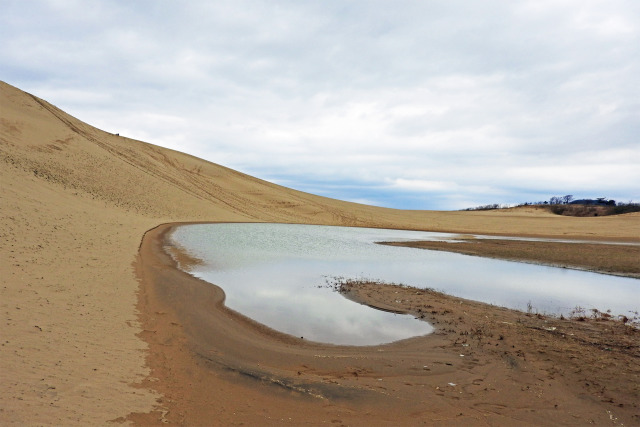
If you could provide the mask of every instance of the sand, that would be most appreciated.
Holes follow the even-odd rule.
[[[437,250],[516,261],[589,271],[595,271],[600,273],[628,277],[640,278],[640,245],[631,245],[596,243],[582,243],[577,247],[572,243],[535,241],[524,241],[497,239],[462,239],[455,243],[432,241],[394,242],[384,242],[385,245],[410,247],[433,250]]]
[[[168,224],[146,234],[137,266],[144,285],[140,303],[144,328],[143,336],[150,346],[151,379],[143,384],[157,389],[166,399],[155,413],[132,414],[129,418],[143,424],[165,423],[200,426],[214,420],[216,425],[323,425],[562,425],[620,423],[631,425],[639,423],[640,371],[638,342],[640,330],[607,317],[606,313],[579,320],[556,319],[492,306],[419,289],[367,283],[347,286],[344,293],[351,299],[383,310],[411,314],[432,323],[437,329],[435,334],[378,346],[354,347],[320,344],[278,333],[224,307],[224,290],[177,270],[173,258],[166,251],[165,234],[172,229]]]
[[[163,260],[162,253],[139,252],[143,235],[160,224],[196,221],[250,221],[364,226],[471,233],[568,237],[610,240],[640,240],[640,214],[590,218],[559,217],[533,208],[492,212],[440,212],[385,209],[327,199],[275,185],[194,157],[99,130],[70,116],[50,104],[5,83],[0,83],[0,304],[3,325],[0,332],[0,425],[100,425],[113,421],[117,423],[178,423],[222,425],[244,422],[248,424],[362,424],[373,421],[411,420],[417,422],[511,423],[515,420],[537,424],[549,414],[548,403],[559,402],[551,421],[567,424],[591,420],[602,424],[615,418],[636,425],[638,389],[627,389],[600,400],[601,392],[571,388],[571,382],[557,380],[553,398],[538,406],[538,396],[516,397],[510,381],[518,375],[506,370],[503,356],[461,365],[458,348],[449,346],[452,335],[440,335],[390,346],[398,351],[390,364],[384,357],[365,363],[363,358],[380,354],[380,349],[344,348],[331,349],[280,335],[222,308],[220,289],[194,284],[191,297],[186,291],[188,280]],[[502,382],[492,382],[493,391],[461,405],[446,384],[478,379],[493,381],[493,371]],[[200,299],[204,291],[211,306],[202,312],[215,322],[220,342],[207,348],[206,321],[183,319],[178,299],[187,307]],[[168,303],[159,277],[147,277],[155,264],[169,277],[164,283],[180,286]],[[637,381],[638,357],[636,353],[627,363],[631,370],[619,376]],[[229,369],[228,362],[249,348],[256,350]],[[412,399],[408,387],[430,390]],[[422,370],[424,364],[443,362],[437,371]],[[437,387],[451,399],[432,399]],[[434,352],[426,363],[421,355],[427,347]],[[558,369],[568,371],[567,361],[560,357]],[[281,384],[293,371],[298,381]],[[202,351],[218,350],[203,360]]]

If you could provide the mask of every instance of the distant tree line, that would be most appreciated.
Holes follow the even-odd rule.
[[[467,208],[461,210],[465,211],[480,211],[487,210],[506,209],[511,207],[511,206],[507,204],[486,204],[488,205],[483,205],[475,207]]]
[[[627,202],[629,203],[619,202],[612,208],[612,214],[621,214],[635,212],[640,212],[640,203],[635,203],[631,201]]]
[[[502,209],[513,207],[532,206],[546,206],[553,212],[558,214],[586,216],[609,215],[620,214],[640,211],[640,203],[636,203],[632,201],[626,202],[618,202],[604,198],[588,199],[584,199],[576,200],[573,195],[566,195],[562,196],[553,196],[548,201],[526,202],[511,206],[507,204],[489,204],[463,209],[465,211],[480,211]]]
[[[554,196],[550,198],[549,203],[553,205],[558,204],[567,204],[571,203],[574,199],[574,195],[567,195],[563,196]]]

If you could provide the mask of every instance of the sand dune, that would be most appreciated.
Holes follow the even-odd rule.
[[[400,211],[333,200],[285,188],[182,153],[101,131],[67,114],[43,100],[0,81],[0,303],[3,325],[0,331],[0,424],[103,424],[110,420],[123,420],[131,413],[146,413],[157,407],[163,396],[148,386],[147,344],[140,336],[142,329],[136,308],[139,285],[133,266],[144,233],[162,223],[193,221],[260,221],[403,228],[424,230],[625,240],[640,240],[640,216],[636,214],[602,218],[563,218],[536,209],[481,212]]]

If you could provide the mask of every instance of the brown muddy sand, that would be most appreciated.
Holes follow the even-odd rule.
[[[573,243],[492,239],[472,239],[467,238],[455,243],[432,241],[394,242],[384,242],[383,244],[394,246],[401,246],[433,250],[453,252],[469,255],[488,257],[548,265],[566,268],[571,268],[621,276],[640,278],[640,245],[629,245],[594,243]]]
[[[425,290],[399,286],[349,282],[341,284],[340,291],[353,300],[381,309],[411,314],[435,325],[435,333],[380,346],[354,347],[315,343],[276,332],[225,307],[223,290],[180,271],[165,250],[165,237],[171,226],[166,224],[148,232],[142,243],[136,267],[141,283],[139,306],[144,330],[140,336],[150,345],[148,363],[153,373],[141,386],[151,388],[163,395],[156,412],[129,415],[129,419],[141,425],[163,423],[191,425],[470,425],[613,424],[636,425],[640,423],[640,331],[604,313],[593,313],[573,319],[560,319],[502,308]]]

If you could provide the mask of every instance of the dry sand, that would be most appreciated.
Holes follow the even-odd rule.
[[[616,353],[625,364],[602,358],[612,377],[605,390],[576,385],[575,374],[557,375],[543,382],[547,364],[562,373],[578,370],[574,364],[593,346],[577,347],[568,356],[544,358],[538,355],[532,369],[511,352],[509,357],[478,348],[475,358],[462,357],[453,337],[458,329],[379,348],[352,348],[315,345],[273,332],[221,307],[221,290],[190,281],[163,259],[163,252],[138,252],[145,232],[163,223],[197,221],[251,221],[365,226],[472,233],[564,237],[640,241],[640,214],[590,218],[559,217],[533,208],[494,212],[437,212],[384,209],[327,199],[274,185],[188,155],[100,131],[68,115],[44,101],[0,81],[0,305],[3,323],[0,332],[0,425],[92,425],[119,422],[160,423],[162,419],[193,424],[331,424],[410,423],[511,424],[515,422],[571,424],[589,422],[638,424],[638,383],[637,336],[632,351]],[[518,347],[526,339],[554,346],[559,336],[518,328],[500,330]],[[203,321],[184,315],[195,302],[212,305],[197,312],[208,318]],[[627,336],[625,326],[608,322],[588,322],[583,325],[605,325],[617,336]],[[485,317],[501,316],[504,310],[481,305]],[[485,321],[477,310],[464,315],[473,317],[473,326]],[[216,326],[214,344],[205,326],[211,320]],[[388,292],[395,292],[383,287],[381,300],[391,303]],[[441,310],[457,313],[448,299]],[[168,301],[168,286],[180,286]],[[160,241],[151,231],[148,242]]]

